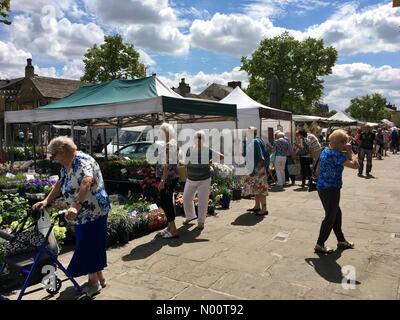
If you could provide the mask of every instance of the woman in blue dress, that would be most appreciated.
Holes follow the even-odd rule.
[[[68,271],[75,277],[89,275],[88,282],[83,285],[83,290],[90,295],[97,294],[106,284],[102,271],[107,266],[106,249],[107,218],[111,207],[98,163],[90,156],[78,150],[73,140],[67,137],[57,137],[50,142],[48,149],[52,157],[62,165],[59,181],[56,183],[46,199],[35,204],[32,208],[37,209],[44,208],[60,195],[64,196],[68,208],[65,216],[74,226],[76,242],[74,254],[68,267]]]

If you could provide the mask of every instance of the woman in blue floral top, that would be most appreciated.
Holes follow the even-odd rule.
[[[334,131],[329,137],[330,142],[329,147],[322,151],[320,158],[320,172],[317,185],[318,192],[325,212],[325,218],[322,222],[319,237],[316,245],[314,249],[316,253],[333,253],[332,249],[325,247],[325,244],[333,228],[333,230],[338,241],[338,249],[344,249],[353,248],[354,244],[346,240],[342,231],[342,212],[339,205],[340,201],[340,194],[342,186],[342,175],[344,166],[355,169],[359,167],[357,156],[353,153],[349,138],[347,134],[344,130],[339,129]]]
[[[68,209],[65,216],[75,227],[76,247],[68,269],[72,276],[77,277],[88,274],[90,279],[83,287],[84,291],[91,295],[98,293],[105,284],[105,280],[102,271],[107,265],[106,248],[107,217],[111,207],[99,166],[91,156],[77,150],[73,140],[67,137],[57,137],[50,142],[48,149],[53,159],[57,160],[62,166],[59,179],[46,199],[33,205],[34,209],[40,209],[45,207],[53,201],[57,196],[61,195],[65,198]]]

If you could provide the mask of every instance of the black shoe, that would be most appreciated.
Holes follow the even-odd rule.
[[[252,209],[247,209],[248,212],[258,212],[262,210],[259,208],[250,208]]]

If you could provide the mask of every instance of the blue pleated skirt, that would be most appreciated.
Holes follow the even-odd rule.
[[[73,256],[67,269],[73,277],[77,277],[101,271],[107,266],[106,247],[107,221],[107,214],[94,221],[75,226],[75,234],[76,244]]]

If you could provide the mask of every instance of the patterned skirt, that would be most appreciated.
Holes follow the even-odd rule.
[[[268,175],[266,169],[264,165],[259,165],[255,170],[255,171],[254,175],[250,176],[243,177],[242,183],[244,186],[244,194],[245,196],[254,195],[258,195],[267,196],[268,194]]]

